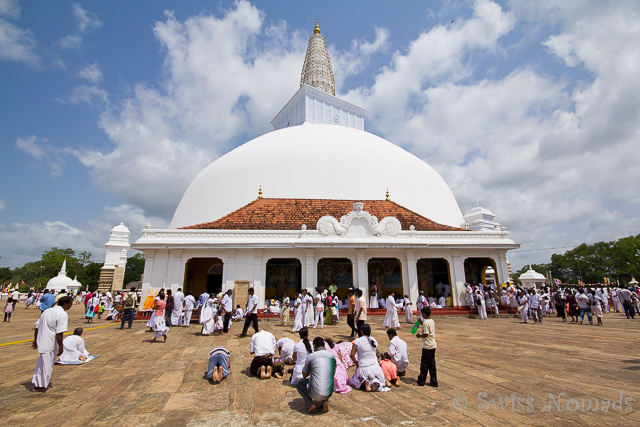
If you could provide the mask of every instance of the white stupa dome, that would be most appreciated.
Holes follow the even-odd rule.
[[[68,291],[74,291],[72,292],[76,293],[79,291],[82,285],[77,279],[77,275],[68,286],[67,284]]]
[[[62,290],[68,291],[68,287],[72,284],[73,280],[66,275],[66,258],[63,263],[60,271],[56,277],[54,277],[47,282],[46,289],[58,292]]]
[[[364,131],[342,126],[307,123],[270,132],[254,139],[233,150],[210,164],[192,181],[175,212],[170,228],[179,228],[216,220],[256,199],[260,185],[265,198],[372,200],[383,199],[388,188],[391,200],[438,223],[458,227],[463,223],[462,213],[449,187],[435,170],[417,157],[388,141]]]

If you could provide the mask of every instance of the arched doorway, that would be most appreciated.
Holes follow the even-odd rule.
[[[206,290],[211,295],[220,293],[222,289],[223,263],[221,259],[217,258],[190,258],[185,265],[185,273],[184,288],[185,292],[192,291],[196,299],[197,297]]]
[[[266,265],[265,292],[265,297],[270,299],[273,298],[278,299],[282,298],[285,290],[291,298],[296,292],[300,292],[302,288],[301,262],[297,259],[277,258],[268,260]]]
[[[327,290],[334,281],[338,289],[337,294],[342,301],[346,298],[349,288],[353,286],[353,265],[351,260],[347,258],[321,258],[317,265],[317,288],[324,286]]]
[[[368,263],[368,268],[369,290],[375,284],[378,290],[378,298],[386,298],[391,291],[395,292],[399,295],[403,295],[403,289],[402,266],[400,260],[393,258],[371,258]]]
[[[494,272],[495,278],[494,284],[497,288],[499,278],[495,272],[497,271],[495,261],[490,258],[468,258],[464,261],[465,275],[465,279],[467,283],[472,283],[476,284],[480,283],[484,285],[488,284],[486,276],[486,272],[488,268],[492,268]]]
[[[424,296],[438,298],[442,293],[447,298],[451,296],[451,286],[449,265],[446,259],[436,259],[422,258],[417,261],[418,289],[424,292]]]

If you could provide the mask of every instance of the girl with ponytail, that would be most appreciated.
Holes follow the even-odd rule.
[[[306,327],[299,330],[300,341],[294,345],[293,354],[292,358],[296,364],[295,364],[293,372],[291,379],[291,384],[295,384],[297,380],[303,377],[302,370],[305,364],[307,358],[309,354],[313,352],[313,349],[309,341],[308,336],[308,330]]]
[[[354,341],[351,353],[351,359],[357,367],[356,372],[350,380],[351,385],[358,389],[361,389],[368,392],[377,391],[386,386],[386,380],[384,374],[378,363],[376,353],[377,341],[371,335],[371,326],[365,323],[361,328],[362,336]],[[356,353],[358,357],[356,361]]]

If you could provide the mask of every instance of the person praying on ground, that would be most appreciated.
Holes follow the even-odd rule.
[[[67,331],[68,321],[68,316],[67,311],[73,306],[73,301],[71,297],[65,296],[60,299],[57,306],[44,311],[38,320],[35,324],[34,338],[31,349],[38,350],[39,356],[32,379],[32,383],[34,387],[33,391],[44,392],[48,388],[50,381],[53,367],[56,357],[62,355],[63,351],[63,335]]]
[[[432,387],[438,387],[435,357],[435,353],[437,346],[435,338],[435,324],[431,318],[431,309],[427,307],[422,309],[422,318],[424,318],[422,325],[422,333],[416,333],[416,338],[422,338],[423,342],[419,377],[418,375],[417,382],[413,383],[414,386],[422,386],[426,385],[427,373],[431,379],[429,385]]]
[[[391,327],[387,332],[387,335],[390,341],[388,351],[385,353],[389,356],[389,360],[396,365],[398,376],[402,377],[405,376],[409,361],[409,352],[407,343],[397,336],[397,331]]]
[[[302,328],[299,332],[300,341],[294,345],[293,355],[292,358],[295,364],[291,378],[291,384],[295,384],[297,380],[303,377],[302,372],[305,362],[309,354],[313,352],[311,345],[308,339],[308,328]]]
[[[230,367],[230,352],[223,346],[217,346],[210,352],[208,364],[208,370],[205,378],[211,379],[215,384],[228,376],[228,371]]]
[[[378,303],[380,308],[385,309],[387,308],[387,305],[385,300],[381,295],[378,301]]]
[[[350,357],[357,368],[356,371],[350,380],[350,384],[357,389],[361,389],[367,392],[374,392],[379,390],[386,385],[386,380],[383,372],[378,363],[376,352],[378,344],[376,340],[371,335],[371,326],[365,323],[361,328],[362,336],[354,341]]]
[[[249,349],[250,354],[255,355],[250,366],[250,373],[257,376],[261,379],[267,379],[271,377],[273,361],[272,359],[276,346],[276,341],[274,335],[264,329],[263,331],[256,332],[251,338]]]
[[[313,340],[314,352],[308,356],[302,369],[302,374],[303,378],[296,383],[296,388],[305,401],[307,413],[311,413],[320,407],[323,413],[329,411],[328,400],[334,392],[334,378],[336,367],[336,360],[333,354],[325,350],[324,339],[317,337]]]
[[[83,337],[82,339],[83,328],[79,327],[74,330],[73,335],[66,337],[63,342],[63,352],[60,358],[60,362],[84,362],[89,356],[89,352],[85,348],[85,343]]]
[[[167,340],[169,328],[165,322],[165,311],[166,307],[165,294],[160,292],[159,296],[159,300],[155,301],[154,310],[154,327],[153,325],[154,337],[152,341],[154,344],[161,335],[163,338],[163,344]]]
[[[293,360],[293,356],[295,344],[295,341],[287,337],[283,337],[276,342],[276,347],[278,351],[279,358],[287,365],[294,365],[295,361]]]
[[[243,316],[243,311],[240,305],[238,304],[236,307],[235,313],[234,313],[232,317],[232,321],[235,322],[242,320]]]
[[[325,344],[325,349],[335,357],[336,361],[336,367],[334,377],[334,391],[341,394],[345,394],[351,392],[352,388],[349,384],[349,375],[345,364],[344,363],[342,354],[339,347],[335,344],[331,338],[324,338]]]
[[[376,355],[379,356],[378,363],[384,374],[386,383],[385,382],[386,387],[391,387],[392,385],[396,387],[400,387],[401,383],[397,371],[397,367],[389,359],[385,354],[380,354],[380,352],[376,350]]]
[[[244,326],[242,332],[238,337],[246,337],[249,326],[252,324],[254,329],[255,333],[259,332],[257,312],[258,299],[254,292],[254,288],[252,287],[248,289],[249,297],[246,308],[247,312]]]
[[[286,377],[285,364],[281,359],[275,358],[273,360],[272,370],[272,374],[273,378],[280,379],[285,379]]]

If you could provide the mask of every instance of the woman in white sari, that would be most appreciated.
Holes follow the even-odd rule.
[[[384,321],[383,325],[385,329],[389,329],[390,327],[395,328],[400,328],[401,326],[398,317],[398,308],[396,305],[394,297],[395,297],[395,292],[391,291],[389,295],[386,306],[387,310]]]
[[[202,335],[206,336],[210,335],[214,332],[216,308],[215,307],[215,299],[208,298],[201,310],[200,322],[202,325]]]
[[[348,382],[357,389],[363,387],[365,391],[379,391],[385,387],[386,381],[384,374],[378,362],[376,354],[377,341],[371,335],[371,329],[370,325],[366,324],[361,327],[362,336],[354,341],[351,353],[351,359],[357,367],[356,372]]]
[[[302,300],[299,294],[294,303],[295,318],[293,328],[293,332],[297,332],[304,327],[303,316],[304,312],[303,314]]]

